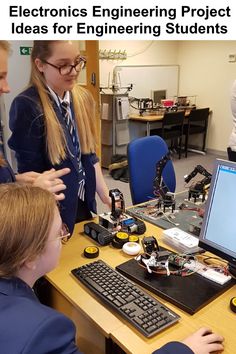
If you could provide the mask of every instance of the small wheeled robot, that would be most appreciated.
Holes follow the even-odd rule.
[[[109,195],[111,198],[112,203],[111,212],[104,213],[99,215],[99,224],[92,222],[86,223],[84,226],[84,233],[93,239],[101,245],[107,245],[112,242],[113,239],[117,232],[125,232],[129,234],[134,233],[140,235],[146,232],[146,225],[142,220],[132,217],[125,213],[125,206],[123,194],[121,193],[119,189],[113,189],[109,191]]]

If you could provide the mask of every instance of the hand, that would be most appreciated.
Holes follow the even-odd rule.
[[[194,353],[195,354],[208,354],[212,352],[214,352],[223,351],[224,347],[222,343],[224,339],[223,337],[217,334],[213,333],[210,329],[206,328],[200,328],[199,330],[184,340],[182,342],[189,347]]]
[[[20,174],[16,174],[15,177],[17,182],[23,184],[31,184],[29,185],[33,184],[37,177],[38,177],[42,174],[35,172],[32,171],[23,173]]]
[[[33,185],[36,186],[40,187],[49,191],[55,194],[55,199],[59,201],[64,199],[65,195],[62,193],[56,194],[59,192],[66,189],[66,185],[64,183],[59,177],[61,177],[69,173],[71,169],[67,168],[63,168],[65,169],[58,170],[56,171],[53,169],[46,171],[41,174],[34,180]]]

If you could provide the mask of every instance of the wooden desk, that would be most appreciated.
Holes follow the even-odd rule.
[[[107,353],[105,345],[106,339],[110,338],[122,348],[126,353],[139,354],[149,354],[154,350],[169,341],[174,340],[180,340],[187,336],[202,326],[206,326],[221,334],[225,337],[225,354],[231,354],[235,353],[236,343],[236,336],[233,334],[235,329],[235,314],[230,311],[229,306],[229,302],[232,297],[236,295],[236,285],[192,316],[182,311],[173,305],[162,299],[157,297],[162,302],[171,308],[181,316],[180,322],[150,339],[147,339],[138,332],[114,312],[104,306],[94,297],[70,274],[70,270],[91,261],[83,256],[83,250],[87,245],[95,244],[92,239],[79,233],[83,227],[82,222],[76,226],[74,234],[68,244],[63,245],[62,254],[59,266],[55,270],[48,274],[47,278],[52,286],[52,302],[54,307],[69,316],[76,324],[78,335],[78,344],[82,352],[86,354],[100,354]],[[120,250],[115,249],[110,246],[100,247],[100,253],[99,257],[113,267],[131,258]],[[148,223],[146,235],[154,235],[159,238],[162,230]]]
[[[138,114],[130,114],[129,116],[129,120],[137,123],[146,124],[146,135],[149,136],[150,134],[151,125],[154,123],[156,123],[162,121],[164,114],[163,112],[158,113],[154,114],[145,114],[145,112],[143,116],[141,116]],[[185,113],[185,117],[188,117],[190,113],[190,110],[186,110]]]

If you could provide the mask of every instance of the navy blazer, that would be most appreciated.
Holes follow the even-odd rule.
[[[42,108],[38,93],[35,87],[30,87],[15,98],[12,103],[10,111],[10,127],[12,134],[8,142],[10,148],[15,150],[19,173],[30,171],[42,172],[52,168],[59,169],[69,167],[72,171],[67,175],[62,177],[67,188],[64,192],[66,198],[60,203],[61,207],[60,211],[63,220],[68,226],[71,232],[73,232],[77,211],[78,193],[78,166],[75,149],[66,125],[61,111],[55,102],[52,103],[57,117],[64,131],[67,142],[68,150],[67,158],[58,165],[53,165],[49,160],[46,145],[44,120]],[[85,193],[85,199],[88,209],[96,213],[96,203],[95,198],[96,184],[96,180],[94,164],[98,161],[96,154],[92,153],[90,154],[82,154],[81,159],[86,174]],[[72,104],[71,106],[72,114],[74,115]]]
[[[159,349],[152,353],[153,354],[194,354],[194,353],[189,347],[184,344],[180,342],[170,342],[168,343]]]
[[[75,327],[72,321],[60,313],[40,303],[31,288],[19,278],[10,278],[8,279],[0,278],[0,313],[1,317],[0,326],[0,352],[12,354],[44,354],[49,353],[54,354],[81,354],[75,344]]]
[[[7,160],[6,161],[6,165],[4,166],[0,166],[0,184],[3,183],[8,183],[15,182],[15,175],[12,169]]]

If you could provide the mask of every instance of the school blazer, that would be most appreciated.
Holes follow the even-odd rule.
[[[0,278],[0,312],[2,320],[0,322],[0,349],[1,353],[18,354],[44,354],[48,353],[63,354],[81,354],[75,344],[75,326],[71,320],[53,309],[43,305],[39,302],[33,291],[25,282],[18,278],[10,278],[8,279]]]
[[[78,165],[75,153],[75,148],[72,142],[71,137],[66,127],[62,113],[56,103],[52,103],[57,117],[61,125],[64,130],[68,148],[68,153],[66,159],[57,165],[52,165],[48,158],[46,146],[44,120],[43,113],[39,98],[38,93],[35,87],[30,87],[15,98],[12,103],[10,110],[10,119],[9,123],[12,134],[8,142],[10,148],[16,152],[16,156],[18,167],[18,173],[29,171],[43,172],[52,168],[58,169],[68,167],[72,170],[70,173],[62,178],[67,188],[64,192],[66,198],[60,204],[60,210],[63,221],[67,224],[71,232],[73,232],[77,209],[78,193]],[[85,195],[85,199],[89,209],[96,213],[96,203],[95,199],[96,181],[94,164],[98,161],[96,154],[93,153],[89,154],[82,154],[81,159],[86,174]],[[73,108],[71,105],[72,113],[74,116]]]
[[[0,184],[3,183],[8,183],[15,182],[15,175],[12,169],[7,160],[6,161],[6,165],[4,166],[0,166]]]

